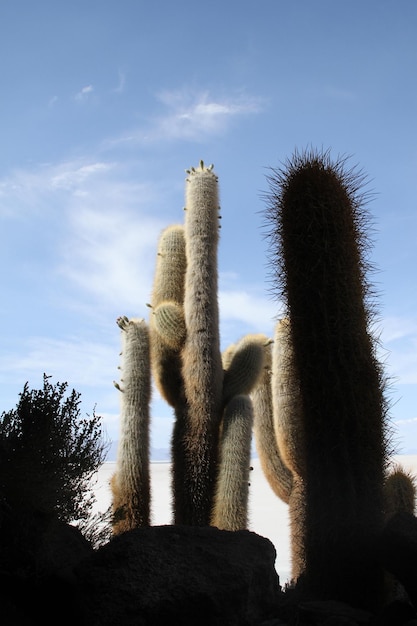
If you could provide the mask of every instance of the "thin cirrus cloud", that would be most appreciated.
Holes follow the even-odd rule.
[[[273,331],[273,329],[277,315],[277,306],[273,303],[253,292],[246,285],[244,289],[221,290],[219,294],[219,302],[221,319],[227,321],[240,322],[243,327],[250,328],[252,332],[261,332],[269,336]]]
[[[158,236],[165,224],[150,208],[157,206],[159,195],[153,184],[147,181],[139,183],[127,175],[126,168],[116,163],[107,163],[97,160],[80,159],[53,164],[45,164],[31,169],[14,171],[0,180],[0,216],[5,220],[4,227],[10,240],[18,236],[20,220],[34,220],[34,225],[43,222],[47,225],[46,233],[54,232],[56,254],[52,264],[45,268],[45,280],[55,274],[65,279],[65,283],[77,289],[77,301],[107,306],[110,302],[118,304],[124,309],[136,311],[139,304],[148,300],[150,277],[153,268]]]
[[[61,205],[65,205],[72,194],[82,195],[84,186],[87,187],[92,179],[98,175],[107,173],[114,168],[113,164],[101,162],[89,162],[81,159],[72,161],[50,164],[44,164],[26,169],[17,169],[6,174],[0,181],[0,217],[18,218],[22,216],[35,216],[41,213],[49,212],[56,206],[57,196],[61,197],[60,201]]]
[[[125,91],[126,83],[126,73],[120,70],[119,69],[118,76],[118,82],[117,86],[113,89],[113,93],[117,93],[120,94],[124,92]]]
[[[167,113],[154,120],[154,128],[150,135],[156,138],[163,137],[173,139],[185,138],[190,139],[196,139],[203,135],[216,134],[224,131],[235,118],[250,114],[258,113],[262,107],[262,102],[258,99],[249,97],[229,98],[212,98],[208,92],[194,94],[183,91],[165,91],[158,94],[158,100],[168,109]]]
[[[387,317],[384,321],[381,335],[382,343],[387,353],[386,361],[389,372],[396,384],[417,384],[417,321],[415,318],[399,317]]]
[[[195,91],[185,88],[171,91],[167,90],[161,91],[155,95],[155,103],[152,108],[161,109],[159,113],[149,117],[145,125],[125,130],[117,136],[104,139],[100,148],[107,150],[132,145],[142,145],[172,141],[184,140],[189,141],[199,141],[226,133],[234,123],[246,116],[260,113],[266,107],[266,101],[259,97],[245,95],[220,97],[213,95],[206,91]]]
[[[65,213],[67,224],[65,239],[62,243],[58,270],[60,275],[98,304],[107,307],[112,304],[128,310],[137,311],[138,307],[148,299],[158,236],[165,224],[149,207],[158,205],[158,192],[150,182],[137,182],[126,176],[124,168],[115,163],[103,163],[98,161],[79,165],[75,163],[59,170],[52,177],[52,186],[66,191]]]
[[[71,380],[72,385],[103,386],[108,386],[114,375],[116,344],[112,345],[86,340],[76,336],[71,336],[64,338],[50,338],[44,336],[40,337],[32,337],[27,340],[24,353],[18,352],[11,354],[1,353],[0,358],[0,370],[2,377],[8,380],[15,378],[18,373],[22,381],[34,378],[34,376],[39,377],[41,372],[52,373],[57,380]]]
[[[85,208],[81,211],[72,213],[70,220],[70,235],[65,246],[63,262],[60,267],[60,273],[76,287],[81,288],[85,294],[104,307],[118,306],[121,312],[144,310],[149,296],[153,267],[152,263],[156,253],[156,242],[163,225],[159,220],[134,214],[126,209],[104,213],[92,208]]]
[[[76,93],[74,97],[76,101],[81,102],[85,100],[89,97],[89,95],[93,93],[94,89],[93,85],[89,84],[89,85],[84,86],[80,91]]]

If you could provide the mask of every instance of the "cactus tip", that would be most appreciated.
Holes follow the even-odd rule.
[[[119,316],[116,320],[117,325],[118,325],[121,330],[126,330],[126,327],[129,323],[129,318],[126,316]]]

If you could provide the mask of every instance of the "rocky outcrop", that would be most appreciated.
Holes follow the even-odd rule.
[[[5,626],[36,626],[54,621],[62,626],[155,626],[168,624],[209,626],[255,626],[275,614],[281,593],[278,576],[274,567],[276,553],[272,542],[249,531],[223,531],[210,527],[161,526],[140,528],[121,534],[95,551],[76,528],[40,514],[15,515],[8,507],[0,507],[0,625]]]
[[[274,568],[276,553],[272,543],[268,540],[248,531],[229,532],[210,527],[160,526],[133,530],[115,538],[81,563],[75,570],[77,580],[79,611],[88,626],[156,626],[170,624],[181,626],[225,626],[248,626],[258,624],[274,614],[281,593],[277,574]]]
[[[168,526],[144,527],[121,534],[95,550],[78,530],[73,527],[40,514],[16,515],[4,505],[0,505],[0,626],[35,626],[51,622],[66,626],[160,626],[170,624],[181,626],[297,626],[329,625],[417,626],[417,519],[411,515],[399,514],[389,520],[378,542],[381,562],[387,573],[387,598],[376,615],[340,602],[313,597],[303,588],[302,576],[296,585],[281,589],[274,565],[276,553],[271,541],[248,531],[225,531],[210,527]],[[362,573],[358,571],[357,580],[359,585]]]

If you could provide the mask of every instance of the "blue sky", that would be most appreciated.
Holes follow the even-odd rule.
[[[183,221],[185,169],[203,160],[214,164],[219,180],[223,221],[219,253],[221,330],[223,347],[249,332],[273,333],[274,318],[281,313],[280,303],[271,299],[263,215],[268,167],[277,167],[297,149],[312,147],[330,149],[333,155],[351,155],[350,165],[358,164],[368,176],[374,198],[368,208],[376,220],[372,258],[379,270],[371,278],[379,294],[379,324],[387,373],[391,378],[392,421],[400,451],[417,453],[417,304],[415,274],[417,263],[417,5],[415,1],[260,0],[256,2],[214,1],[209,3],[127,0],[38,0],[13,0],[0,6],[0,142],[0,252],[1,292],[0,412],[14,407],[26,380],[32,389],[41,387],[43,372],[81,392],[83,413],[102,414],[108,438],[117,440],[119,396],[111,381],[118,380],[120,332],[114,320],[120,315],[147,317],[158,235],[166,225]],[[172,423],[171,412],[155,391],[152,409],[152,446],[168,448]]]

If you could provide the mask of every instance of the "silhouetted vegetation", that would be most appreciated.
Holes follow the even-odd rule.
[[[107,446],[102,437],[101,418],[94,413],[83,418],[80,414],[80,394],[73,389],[67,396],[67,383],[51,384],[48,376],[44,373],[42,390],[30,390],[27,382],[20,394],[16,408],[0,415],[0,498],[16,511],[36,511],[57,516],[63,522],[76,521],[79,528],[91,526],[91,513],[95,498],[91,488],[93,475],[104,461]]]

